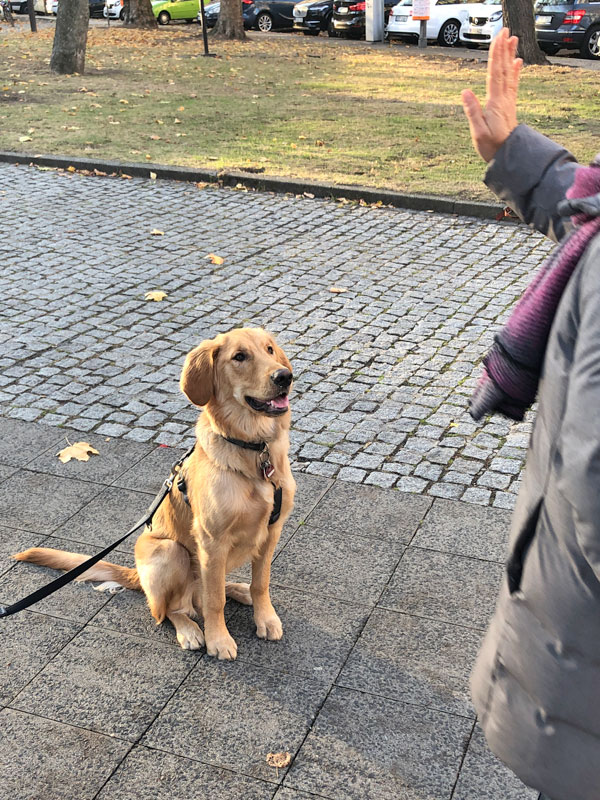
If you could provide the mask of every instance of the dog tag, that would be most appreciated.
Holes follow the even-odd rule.
[[[271,462],[267,460],[261,463],[261,468],[263,475],[264,479],[269,480],[274,474],[275,470]]]

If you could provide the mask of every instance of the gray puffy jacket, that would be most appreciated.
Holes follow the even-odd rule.
[[[529,449],[524,478],[512,522],[509,563],[512,594],[505,579],[497,607],[472,674],[472,696],[491,750],[528,785],[558,800],[600,800],[600,236],[590,244],[565,289],[551,330],[538,397],[539,408]],[[557,241],[567,228],[555,208],[573,181],[577,163],[567,151],[525,126],[518,127],[499,151],[486,176],[486,183],[528,223]]]

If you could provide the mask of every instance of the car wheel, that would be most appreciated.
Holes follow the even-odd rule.
[[[337,32],[334,27],[333,23],[333,19],[330,18],[327,25],[327,33],[330,38],[337,38]]]
[[[119,18],[122,22],[125,18],[125,14],[124,9],[121,9],[120,13],[119,14]]]
[[[600,27],[596,27],[592,28],[589,28],[582,43],[580,53],[584,58],[593,59],[600,59]]]
[[[273,28],[273,22],[272,18],[269,14],[265,12],[261,12],[258,16],[256,22],[257,29],[262,32],[270,32]]]
[[[454,47],[459,41],[460,23],[456,20],[452,19],[446,21],[441,28],[438,35],[438,45],[446,47]]]
[[[539,44],[541,51],[550,56],[556,55],[559,51],[561,49],[559,45],[552,44],[546,43],[541,43]]]
[[[171,19],[170,14],[166,11],[161,11],[158,16],[157,20],[160,25],[168,25]]]

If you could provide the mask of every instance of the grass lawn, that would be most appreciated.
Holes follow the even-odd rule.
[[[415,47],[376,48],[304,37],[262,38],[255,33],[249,43],[211,43],[219,58],[203,59],[198,26],[172,26],[148,33],[117,28],[91,28],[88,37],[86,75],[56,77],[48,71],[53,32],[0,34],[0,124],[2,149],[34,153],[51,153],[229,169],[263,168],[266,174],[385,187],[403,191],[482,199],[491,197],[481,182],[483,166],[472,150],[460,102],[460,90],[471,86],[482,95],[485,79],[485,65],[468,59],[415,54]],[[589,160],[600,148],[600,85],[597,72],[554,66],[525,68],[521,88],[520,118],[571,148],[580,160]]]

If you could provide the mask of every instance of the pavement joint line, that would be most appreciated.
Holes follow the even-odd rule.
[[[96,170],[107,173],[106,178],[112,173],[156,180],[171,180],[194,183],[203,182],[234,189],[240,186],[262,192],[273,192],[279,194],[310,194],[319,199],[337,199],[341,197],[351,201],[363,201],[369,204],[381,202],[385,206],[413,210],[428,211],[502,221],[521,222],[505,215],[505,206],[495,203],[440,196],[405,193],[388,189],[356,185],[346,185],[323,181],[313,181],[255,173],[169,165],[117,161],[47,154],[30,154],[7,151],[0,151],[0,163],[47,167],[57,169]]]
[[[449,800],[453,800],[458,783],[467,753],[472,740],[475,729],[478,721],[478,717],[476,716],[473,721],[473,724],[469,735],[467,739],[464,743],[463,752],[461,760],[458,768],[455,782],[452,788]]]

